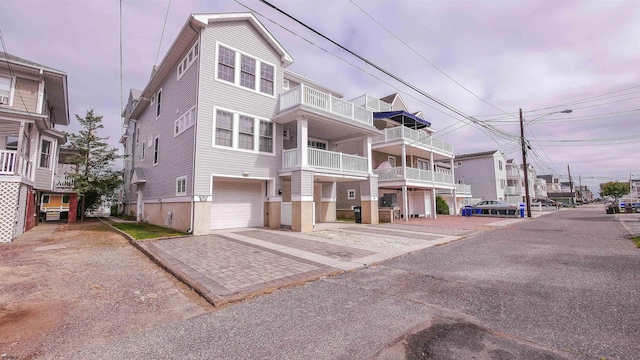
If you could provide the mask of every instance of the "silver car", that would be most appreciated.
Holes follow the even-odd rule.
[[[517,205],[507,203],[503,201],[497,200],[485,200],[480,202],[473,206],[473,213],[476,214],[480,213],[485,214],[490,214],[507,215],[516,214],[518,207]]]

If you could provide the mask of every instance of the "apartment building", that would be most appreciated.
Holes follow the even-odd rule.
[[[465,154],[455,156],[454,161],[455,165],[455,180],[460,183],[470,185],[473,198],[479,198],[482,200],[496,200],[507,201],[507,174],[506,159],[503,153],[497,150]]]

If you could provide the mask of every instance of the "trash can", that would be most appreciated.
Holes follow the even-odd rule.
[[[609,214],[614,214],[614,208],[610,206],[609,205],[606,209],[606,213]]]
[[[362,223],[362,217],[361,210],[361,206],[354,206],[353,211],[354,211],[354,215],[355,223]]]
[[[463,209],[463,216],[472,216],[473,211],[473,207],[471,206],[465,206]]]
[[[525,204],[521,203],[519,205],[519,216],[520,218],[524,218],[525,216]]]

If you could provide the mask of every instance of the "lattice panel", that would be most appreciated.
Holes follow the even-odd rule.
[[[19,191],[19,200],[17,206],[17,210],[15,215],[16,223],[14,230],[14,238],[18,237],[24,233],[25,224],[26,208],[27,203],[28,187],[25,185],[21,185]]]
[[[19,192],[19,188],[20,184],[16,182],[0,182],[0,242],[11,242],[14,234],[15,220],[16,210],[18,206]]]

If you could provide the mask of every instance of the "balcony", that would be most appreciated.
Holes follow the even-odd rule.
[[[461,184],[456,184],[456,194],[461,195],[471,195],[471,185]]]
[[[382,101],[376,98],[366,94],[363,95],[351,101],[359,106],[367,108],[377,112],[383,112],[392,111],[391,104]]]
[[[414,168],[406,167],[406,173],[403,173],[403,167],[394,167],[387,169],[379,169],[373,170],[373,173],[378,175],[378,183],[394,181],[409,181],[423,183],[424,185],[445,184],[443,185],[453,186],[454,180],[451,174],[440,172],[436,172]]]
[[[518,178],[523,178],[525,174],[518,169],[507,169],[506,172],[507,177]]]
[[[341,172],[351,172],[368,174],[368,159],[364,157],[311,148],[307,148],[307,161],[309,167],[328,170],[333,170]],[[293,149],[283,150],[282,155],[282,159],[283,169],[289,169],[301,166],[298,160],[297,155],[297,148]]]
[[[512,186],[507,186],[505,189],[505,194],[508,195],[522,196],[522,191],[520,187]]]
[[[401,140],[413,146],[425,148],[430,151],[437,151],[453,157],[453,145],[439,139],[435,139],[430,135],[426,133],[408,128],[404,126],[396,126],[396,127],[384,129],[382,134],[373,137],[372,144],[376,149],[375,145],[380,144],[386,144],[394,141]]]
[[[364,125],[373,126],[373,115],[372,111],[347,101],[338,98],[328,93],[325,93],[301,84],[301,85],[281,94],[279,98],[279,112],[281,113],[287,110],[303,105],[322,112],[333,115],[348,123],[355,125]]]
[[[31,162],[21,154],[14,150],[0,150],[0,175],[13,176],[22,176],[26,178],[31,178],[32,172],[33,167]]]

